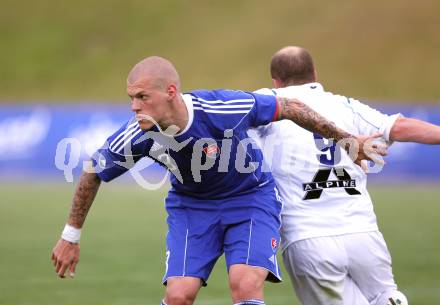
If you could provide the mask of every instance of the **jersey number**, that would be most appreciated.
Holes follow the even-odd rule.
[[[333,188],[344,188],[345,192],[350,195],[357,195],[361,194],[356,188],[356,180],[352,179],[348,172],[342,167],[334,167],[334,165],[339,163],[341,159],[341,152],[340,147],[333,142],[322,138],[319,134],[314,134],[315,145],[322,153],[316,155],[320,163],[326,167],[319,169],[315,175],[312,182],[307,183],[303,183],[303,190],[306,192],[302,200],[316,199],[320,198],[324,189]],[[328,180],[332,171],[337,178],[337,180]]]
[[[340,162],[341,154],[340,147],[336,145],[337,144],[333,141],[325,139],[321,136],[318,134],[314,134],[315,146],[323,153],[317,154],[318,161],[322,164],[332,166],[339,163]]]

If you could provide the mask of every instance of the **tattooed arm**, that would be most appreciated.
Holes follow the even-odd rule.
[[[79,229],[82,228],[84,221],[96,195],[100,185],[101,181],[99,177],[95,173],[91,173],[83,172],[81,176],[74,195],[70,212],[68,223],[72,226]]]
[[[281,97],[277,97],[277,101],[279,111],[277,120],[288,119],[300,126],[311,132],[319,134],[325,138],[331,139],[338,143],[342,148],[346,150],[355,162],[356,164],[360,165],[361,160],[372,160],[376,162],[383,162],[383,160],[377,158],[377,155],[386,155],[386,149],[384,145],[376,144],[372,145],[371,142],[381,134],[376,134],[368,137],[364,136],[354,136],[337,127],[334,123],[328,120],[300,101],[296,99],[290,99]],[[363,151],[367,143],[370,150],[368,153]]]
[[[292,121],[303,128],[311,132],[319,134],[325,138],[330,139],[334,139],[336,142],[343,139],[350,138],[355,138],[354,136],[337,127],[334,123],[328,120],[300,101],[296,99],[291,99],[279,97],[277,99],[279,110],[279,115],[278,120],[287,119]]]
[[[69,217],[67,224],[79,230],[83,225],[88,212],[98,191],[101,181],[99,177],[94,173],[83,172],[78,183],[73,199]],[[69,268],[70,276],[74,276],[76,266],[79,261],[80,250],[79,243],[73,243],[60,238],[52,251],[52,262],[59,277],[64,279],[67,268]]]

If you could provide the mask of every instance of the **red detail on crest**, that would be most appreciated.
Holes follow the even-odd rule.
[[[214,144],[212,144],[208,146],[203,148],[204,153],[208,156],[207,157],[215,158],[220,152],[220,148],[216,145]]]
[[[278,241],[274,238],[272,238],[271,241],[271,245],[274,250],[278,245]]]

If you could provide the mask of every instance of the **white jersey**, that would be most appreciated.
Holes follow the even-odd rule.
[[[366,188],[367,177],[360,167],[354,164],[346,152],[333,143],[300,127],[289,120],[282,120],[254,130],[250,133],[262,148],[267,165],[266,170],[271,169],[283,201],[282,222],[282,250],[295,241],[315,237],[329,236],[378,230],[376,219],[371,200]],[[383,133],[383,140],[389,142],[390,130],[399,114],[388,116],[356,100],[324,91],[320,83],[310,83],[305,85],[274,89],[259,89],[257,93],[298,99],[346,131],[354,135],[369,135],[379,132]]]

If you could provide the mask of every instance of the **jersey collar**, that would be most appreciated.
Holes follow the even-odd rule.
[[[304,84],[303,86],[308,88],[312,90],[321,91],[323,91],[324,90],[322,85],[319,83],[316,82],[312,83]]]
[[[284,88],[299,89],[307,89],[319,91],[323,91],[324,90],[322,85],[320,83],[314,82],[313,83],[309,83],[301,85],[294,85],[286,87]]]
[[[182,97],[186,107],[188,114],[188,122],[186,126],[182,131],[175,135],[175,136],[179,136],[185,133],[191,126],[193,122],[194,116],[193,106],[192,99],[191,95],[185,94],[181,94]]]

